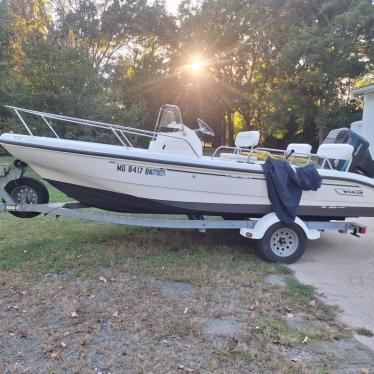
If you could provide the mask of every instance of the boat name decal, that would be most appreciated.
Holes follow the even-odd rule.
[[[338,195],[354,196],[363,197],[364,195],[364,191],[360,189],[356,189],[341,187],[337,188],[335,188],[336,193],[340,194]]]
[[[141,174],[155,176],[165,176],[165,169],[163,168],[152,168],[140,166],[132,165],[121,164],[117,164],[117,171],[122,172],[134,174]]]

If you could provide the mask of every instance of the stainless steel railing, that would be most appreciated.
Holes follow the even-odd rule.
[[[154,140],[157,136],[161,136],[184,141],[191,149],[197,158],[199,155],[187,139],[177,137],[163,133],[147,130],[134,128],[120,125],[85,119],[60,115],[44,112],[27,109],[8,105],[4,106],[14,111],[20,121],[27,131],[30,136],[35,136],[26,121],[22,116],[22,113],[30,114],[41,118],[42,120],[51,131],[56,138],[62,138],[56,130],[49,120],[53,120],[65,122],[73,124],[109,130],[120,143],[123,147],[134,147],[127,135],[132,135],[149,138]]]

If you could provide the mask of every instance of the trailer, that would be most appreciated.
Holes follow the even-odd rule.
[[[337,231],[341,233],[350,233],[357,237],[366,233],[366,226],[350,221],[306,221],[296,217],[294,224],[286,224],[280,221],[275,213],[270,213],[260,218],[250,218],[238,220],[226,219],[218,217],[188,216],[184,218],[175,217],[161,218],[156,215],[141,216],[132,214],[109,212],[90,207],[79,202],[48,203],[48,189],[38,180],[24,176],[27,166],[23,161],[15,160],[13,169],[9,164],[4,163],[0,165],[0,212],[7,212],[19,218],[32,218],[42,214],[48,216],[61,217],[140,227],[178,229],[193,229],[203,232],[210,230],[229,230],[236,229],[245,238],[254,240],[262,257],[271,262],[294,263],[302,256],[306,248],[307,241],[319,239],[322,232],[327,231]]]

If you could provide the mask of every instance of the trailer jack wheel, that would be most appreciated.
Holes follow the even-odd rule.
[[[49,202],[49,194],[47,189],[42,183],[35,179],[26,177],[22,177],[20,178],[9,182],[5,187],[6,192],[10,195],[16,204],[44,204]],[[13,215],[19,218],[32,218],[37,216],[41,213],[37,212],[24,212],[8,211]]]
[[[280,262],[290,264],[296,261],[304,254],[306,246],[307,238],[302,228],[296,224],[291,224],[289,225],[279,222],[269,227],[262,238],[257,241],[258,250],[265,259],[271,262]]]

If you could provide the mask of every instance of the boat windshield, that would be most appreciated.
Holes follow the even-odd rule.
[[[155,132],[174,132],[183,131],[183,124],[179,107],[178,106],[166,104],[161,107],[159,113],[155,129]]]

